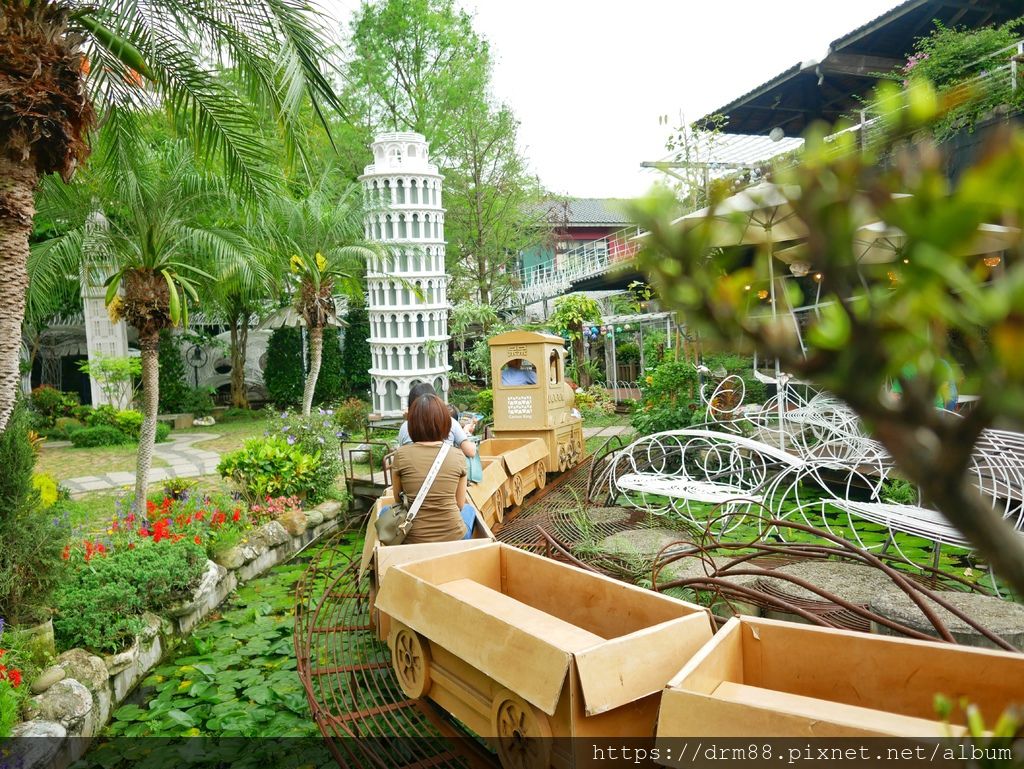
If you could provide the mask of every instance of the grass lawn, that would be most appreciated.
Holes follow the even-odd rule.
[[[35,472],[49,474],[59,481],[79,477],[122,471],[134,472],[136,466],[137,444],[106,447],[82,448],[71,447],[47,448],[45,442],[36,462]],[[159,458],[153,457],[153,467],[162,467],[167,465]]]
[[[194,427],[189,429],[173,431],[172,435],[216,435],[220,437],[198,443],[197,448],[222,454],[236,450],[242,447],[246,440],[258,437],[263,437],[267,427],[267,422],[263,419],[241,420],[219,423],[206,427]]]

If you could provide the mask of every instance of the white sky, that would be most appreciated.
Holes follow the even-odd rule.
[[[663,174],[639,168],[641,161],[663,159],[669,126],[659,125],[659,116],[668,115],[670,127],[678,125],[682,114],[689,122],[736,98],[799,61],[823,58],[830,42],[897,5],[899,0],[861,0],[855,4],[828,0],[674,0],[456,0],[475,16],[475,27],[490,43],[495,64],[493,78],[496,96],[510,105],[521,123],[519,139],[533,171],[550,191],[580,197],[628,197],[643,194]],[[340,23],[345,33],[358,0],[321,0],[321,6]]]

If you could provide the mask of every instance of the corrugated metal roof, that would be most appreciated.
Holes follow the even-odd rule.
[[[630,199],[622,198],[563,198],[546,201],[541,205],[543,215],[550,221],[558,224],[570,226],[621,226],[633,223],[624,210]]]

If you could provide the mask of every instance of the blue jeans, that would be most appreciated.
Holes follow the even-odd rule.
[[[473,505],[468,503],[461,509],[461,516],[467,528],[467,532],[463,539],[467,540],[472,538],[473,530],[475,522],[476,511]]]

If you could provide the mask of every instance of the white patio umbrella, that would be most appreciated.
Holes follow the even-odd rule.
[[[795,185],[781,185],[769,182],[761,182],[738,192],[714,206],[699,210],[674,220],[672,224],[687,229],[707,228],[708,245],[714,247],[728,247],[746,245],[767,245],[770,251],[773,244],[805,238],[807,233],[805,225],[797,216],[791,202],[800,196],[800,188]],[[785,384],[778,359],[775,359],[775,379],[778,392],[776,397],[779,415],[779,438],[781,449],[785,444],[783,418],[786,397],[784,392]],[[777,318],[775,277],[773,259],[769,259],[769,286],[772,317]]]
[[[854,255],[859,264],[880,264],[894,261],[902,252],[906,243],[906,235],[901,229],[877,220],[856,230],[853,247]],[[996,253],[1007,249],[1020,242],[1021,232],[1018,228],[984,223],[978,227],[976,235],[952,251],[955,256],[969,256]],[[807,260],[806,244],[798,244],[775,252],[776,257],[790,265]]]

